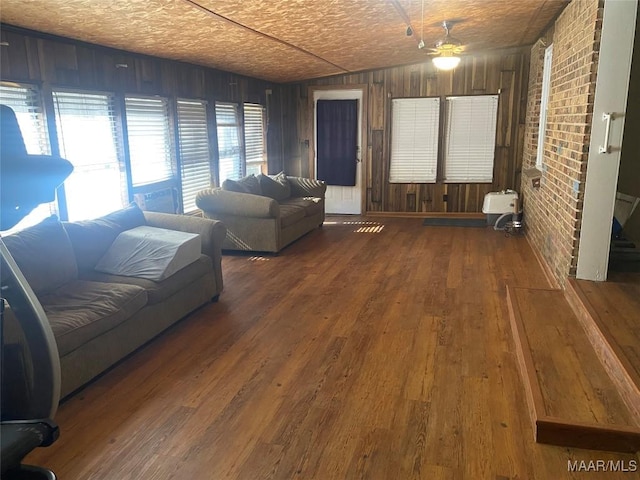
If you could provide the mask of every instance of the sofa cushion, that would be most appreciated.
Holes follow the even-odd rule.
[[[3,237],[4,242],[29,284],[36,294],[45,294],[77,278],[78,274],[78,269],[72,244],[65,230],[56,217],[52,216],[38,224],[14,234]]]
[[[96,337],[124,322],[147,304],[147,293],[142,287],[134,285],[95,282],[80,280],[74,280],[59,288],[47,295],[40,297],[40,301],[50,322],[61,357]]]
[[[289,198],[291,195],[291,187],[284,172],[281,172],[274,176],[270,176],[261,174],[257,177],[259,181],[262,193],[262,195],[267,196],[276,200],[279,201]]]
[[[305,212],[303,208],[295,205],[286,205],[280,205],[281,227],[286,227],[292,225],[305,217]]]
[[[322,199],[320,198],[308,197],[303,198],[297,197],[292,197],[287,199],[280,202],[281,206],[284,205],[294,205],[303,208],[307,217],[313,216],[322,212],[323,208]]]
[[[258,179],[255,175],[251,174],[251,175],[246,176],[239,180],[228,179],[223,182],[222,187],[224,190],[237,192],[240,193],[247,193],[257,195],[262,195],[261,187]]]
[[[84,280],[106,283],[112,283],[136,285],[145,289],[147,293],[148,299],[147,303],[150,305],[162,302],[187,286],[201,278],[208,273],[212,271],[213,265],[212,259],[208,255],[201,254],[198,260],[181,269],[171,276],[162,281],[158,282],[142,278],[113,275],[96,271],[88,271],[82,274],[80,278]]]
[[[122,231],[131,229],[146,224],[144,214],[134,202],[128,207],[114,212],[97,219],[75,222],[63,222],[64,227],[67,231],[75,252],[78,269],[82,271],[94,268],[98,261],[104,254],[116,238]]]

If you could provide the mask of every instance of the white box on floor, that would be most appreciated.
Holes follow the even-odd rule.
[[[500,216],[506,213],[511,213],[518,212],[518,192],[510,190],[499,192],[491,192],[485,195],[483,205],[482,212],[487,215],[487,225],[494,225]]]

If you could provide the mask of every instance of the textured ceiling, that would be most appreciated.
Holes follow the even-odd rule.
[[[440,25],[444,19],[456,22],[451,34],[466,45],[469,53],[509,47],[529,45],[535,42],[549,23],[567,4],[567,0],[424,0],[424,18],[422,14],[423,0],[1,0],[0,19],[3,23],[120,49],[198,64],[277,82],[290,82],[338,74],[421,62],[428,58],[425,50],[418,50],[417,45],[422,35],[428,47],[444,34]],[[408,22],[413,28],[414,36],[406,36]]]

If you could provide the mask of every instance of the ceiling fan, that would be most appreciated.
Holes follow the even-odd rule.
[[[432,60],[437,69],[444,70],[450,70],[454,68],[459,64],[461,59],[458,55],[464,51],[464,46],[461,41],[451,36],[450,32],[453,26],[451,22],[443,21],[442,26],[445,31],[445,35],[436,42],[434,46],[428,49],[430,55],[436,55]],[[423,39],[421,39],[418,45],[418,49],[424,49],[425,45]]]
[[[437,41],[434,46],[427,49],[430,55],[436,55],[432,60],[436,68],[442,70],[450,70],[454,68],[459,64],[461,59],[458,55],[463,52],[464,47],[461,41],[451,36],[450,33],[453,23],[445,20],[442,25],[446,35]],[[424,8],[425,0],[421,0],[421,33],[420,40],[418,44],[418,49],[425,49],[426,45],[424,41]],[[409,35],[410,25],[406,35]]]
[[[450,32],[453,26],[452,22],[443,21],[442,26],[445,31],[445,35],[436,42],[434,47],[430,48],[430,54],[445,55],[456,55],[461,53],[464,51],[464,47],[461,41],[451,36]],[[424,48],[424,42],[421,42],[422,47],[418,48]]]

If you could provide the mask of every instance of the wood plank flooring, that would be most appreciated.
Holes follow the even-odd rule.
[[[62,436],[53,446],[35,452],[26,460],[52,468],[61,479],[356,479],[541,479],[596,478],[593,474],[569,471],[567,462],[638,462],[636,456],[535,444],[516,361],[506,305],[506,286],[548,288],[546,280],[525,238],[508,238],[492,229],[423,227],[421,220],[330,216],[322,229],[314,231],[275,256],[226,255],[223,260],[225,288],[218,303],[207,306],[174,327],[63,404],[56,417]],[[599,472],[597,479],[637,479],[637,473]]]
[[[583,328],[561,290],[549,289],[515,288],[508,285],[508,296],[512,327],[521,371],[533,424],[536,425],[536,437],[539,442],[560,445],[624,452],[637,452],[640,448],[640,430],[635,411],[631,411],[600,359]]]
[[[578,279],[576,283],[599,318],[599,324],[606,329],[606,334],[618,345],[633,371],[636,378],[640,378],[640,273],[612,273],[607,282],[592,282]]]

